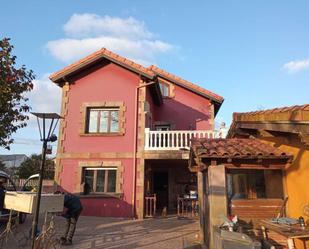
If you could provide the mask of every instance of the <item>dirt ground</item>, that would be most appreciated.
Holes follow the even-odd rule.
[[[78,222],[76,231],[72,246],[62,246],[61,248],[75,249],[122,248],[126,248],[131,249],[135,248],[148,249],[163,249],[198,248],[196,236],[198,233],[198,221],[189,219],[178,219],[174,216],[165,218],[161,218],[142,220],[136,220],[115,218],[93,217],[85,217],[81,216]],[[25,223],[18,227],[15,235],[9,237],[9,242],[1,248],[25,248],[21,245],[25,237],[28,236],[32,220],[29,216]],[[65,219],[61,217],[55,217],[56,237],[59,238],[62,234],[64,229]],[[40,218],[41,222],[44,219]]]

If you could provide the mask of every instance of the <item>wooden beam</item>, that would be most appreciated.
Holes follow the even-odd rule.
[[[238,128],[246,129],[261,130],[276,131],[280,132],[295,133],[300,133],[309,134],[309,122],[295,122],[291,121],[279,122],[251,122],[248,121],[244,122],[239,122],[237,125]]]
[[[262,137],[274,137],[274,136],[270,131],[264,130],[258,130],[259,135]]]
[[[264,169],[262,170],[269,169],[274,169],[272,170],[279,169],[284,169],[286,165],[287,164],[262,164],[264,165],[258,164],[244,164],[240,163],[236,164],[230,163],[224,163],[225,167],[231,169]]]

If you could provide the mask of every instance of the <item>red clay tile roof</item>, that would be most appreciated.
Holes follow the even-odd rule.
[[[229,139],[193,139],[191,147],[195,155],[195,156],[203,158],[228,158],[251,159],[288,159],[292,157],[291,155],[288,155],[280,150],[268,144],[262,142],[256,139],[252,139],[250,138],[246,139],[234,138]]]
[[[240,121],[256,121],[254,122],[263,121],[309,121],[309,104],[304,104],[306,105],[296,105],[288,107],[277,108],[259,111],[240,113],[233,113],[233,122]]]
[[[147,68],[141,65],[123,57],[112,52],[104,48],[103,48],[95,52],[60,70],[50,75],[49,79],[50,78],[53,82],[58,83],[64,79],[62,78],[73,73],[78,70],[102,58],[105,58],[117,64],[119,64],[131,70],[139,73],[150,79],[152,79],[159,74],[168,79],[192,90],[202,94],[208,98],[212,99],[221,104],[224,99],[220,96],[212,92],[207,90],[181,78],[167,72],[153,65]]]
[[[153,65],[152,65],[148,68],[151,70],[155,73],[167,79],[185,86],[186,87],[195,91],[203,94],[220,103],[222,103],[224,99],[220,96],[195,84],[172,74],[157,67]]]
[[[131,70],[136,71],[151,79],[155,76],[153,72],[149,69],[141,65],[121,56],[114,53],[104,48],[101,49],[87,56],[68,66],[67,66],[60,70],[52,74],[51,74],[49,78],[53,81],[56,82],[63,77],[93,62],[102,58],[105,58],[117,64],[120,64],[127,68]]]

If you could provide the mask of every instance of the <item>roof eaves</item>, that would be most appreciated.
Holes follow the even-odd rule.
[[[151,70],[156,74],[156,75],[164,79],[182,87],[199,95],[208,99],[209,99],[217,104],[215,112],[217,112],[222,104],[224,100],[224,98],[216,94],[197,85],[191,82],[185,80],[177,76],[163,70],[153,65],[147,68]]]
[[[167,77],[166,76],[159,73],[157,73],[157,75],[164,79],[172,82],[173,83],[193,92],[203,96],[211,100],[216,102],[221,105],[223,103],[224,99],[222,97],[221,99],[217,98],[210,94],[207,94],[201,91],[198,91],[198,90],[191,87],[178,81],[171,78]]]
[[[51,74],[49,78],[54,82],[56,83],[60,83],[66,76],[71,75],[75,72],[99,60],[104,58],[127,69],[145,77],[149,79],[154,79],[155,75],[152,71],[146,68],[141,65],[134,62],[111,52],[106,49],[102,49],[72,64],[52,74]]]

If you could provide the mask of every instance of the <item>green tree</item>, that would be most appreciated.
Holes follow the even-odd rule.
[[[21,164],[17,170],[17,175],[21,178],[26,179],[32,175],[40,172],[40,168],[42,159],[41,160],[42,155],[33,154],[26,160]],[[44,179],[54,179],[54,162],[51,158],[46,158],[46,161],[44,171]]]
[[[11,136],[18,129],[26,126],[26,121],[30,118],[26,115],[30,108],[26,103],[28,100],[24,93],[31,91],[33,88],[32,80],[35,78],[32,70],[27,70],[25,66],[17,67],[16,64],[16,56],[12,55],[13,46],[10,43],[10,39],[6,38],[0,40],[0,115],[0,146],[10,150],[10,144],[14,142]]]

